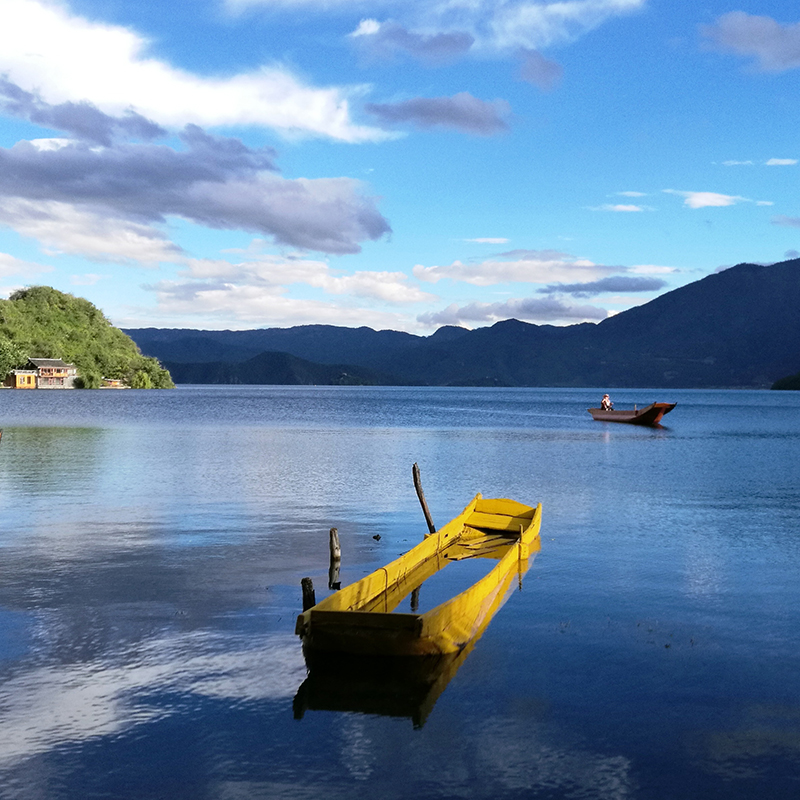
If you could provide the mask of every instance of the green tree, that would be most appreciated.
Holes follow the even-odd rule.
[[[152,380],[149,374],[145,371],[139,370],[134,373],[130,382],[131,388],[138,389],[148,389],[153,388]]]
[[[36,286],[14,292],[8,300],[0,300],[0,369],[5,363],[4,352],[11,369],[29,358],[60,358],[76,365],[82,385],[87,388],[95,388],[100,385],[102,377],[119,379],[131,386],[136,382],[142,388],[175,388],[169,372],[163,369],[156,359],[143,356],[134,342],[120,330],[111,325],[107,318],[90,302],[45,286]],[[4,341],[8,343],[6,348],[1,347]]]
[[[27,356],[24,350],[11,338],[0,333],[0,383],[10,371],[14,369],[23,367],[27,361]]]

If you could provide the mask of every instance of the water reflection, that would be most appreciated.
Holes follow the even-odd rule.
[[[0,698],[3,724],[0,728],[0,768],[65,745],[116,737],[179,712],[189,696],[221,699],[228,704],[279,699],[292,696],[285,677],[302,671],[302,662],[290,640],[271,636],[232,638],[201,631],[156,636],[118,652],[108,649],[103,657],[59,665],[34,666],[1,682]]]

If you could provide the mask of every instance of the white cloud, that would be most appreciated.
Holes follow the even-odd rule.
[[[733,196],[711,192],[681,191],[668,189],[663,191],[669,194],[684,197],[684,205],[693,209],[698,209],[708,207],[723,207],[732,206],[740,202],[751,202],[746,198],[739,196]]]
[[[385,9],[389,19],[382,22],[373,16],[362,21],[350,36],[362,45],[370,38],[374,39],[374,51],[383,47],[389,56],[400,47],[424,60],[430,55],[430,45],[435,43],[453,55],[475,50],[492,53],[538,52],[542,48],[574,40],[612,18],[636,12],[644,8],[648,0],[411,0],[388,2],[367,3],[372,15],[378,9]],[[229,5],[239,8],[261,5],[277,8],[326,11],[354,3],[329,0],[229,0]],[[549,88],[560,76],[560,66],[541,57],[532,62],[529,58],[523,68],[523,79],[532,80]]]
[[[359,25],[350,35],[352,37],[367,36],[377,34],[381,28],[381,23],[374,19],[362,19]]]
[[[591,207],[592,210],[627,213],[634,212],[641,212],[645,211],[645,207],[631,204],[605,204],[598,207]]]
[[[772,158],[765,162],[767,166],[792,166],[798,164],[798,159],[784,158]]]
[[[466,239],[463,241],[476,243],[499,244],[505,244],[509,242],[509,239],[500,237],[495,238],[489,237],[482,238],[478,238]]]
[[[645,197],[647,195],[641,192],[635,191],[623,191],[615,193],[619,196],[635,198],[641,197]]]
[[[409,282],[408,276],[400,272],[372,271],[358,271],[351,275],[336,275],[325,261],[273,255],[235,264],[222,260],[189,260],[184,276],[200,280],[222,282],[231,287],[264,287],[273,292],[283,293],[283,287],[300,284],[321,290],[329,295],[346,295],[377,300],[393,304],[409,304],[434,300],[435,296],[423,291]]]
[[[460,281],[479,286],[486,286],[508,282],[531,282],[538,283],[591,281],[619,270],[619,268],[598,265],[586,259],[579,259],[553,251],[511,251],[507,256],[509,260],[489,260],[476,264],[465,264],[460,261],[456,261],[449,265],[427,267],[417,264],[413,270],[414,276],[423,281],[435,283],[443,279]]]
[[[750,166],[754,165],[754,162],[749,160],[745,161],[731,160],[727,160],[722,162],[724,166]]]
[[[0,201],[0,225],[6,225],[24,236],[36,239],[50,252],[82,256],[91,260],[141,264],[153,266],[160,262],[173,261],[181,257],[181,250],[151,226],[81,208],[65,202],[53,201],[35,201],[13,198]]]
[[[572,41],[582,34],[599,26],[609,18],[637,11],[644,7],[646,0],[557,0],[553,2],[532,2],[524,1],[507,3],[489,2],[479,3],[489,16],[485,21],[488,31],[485,41],[486,46],[497,48],[530,48],[535,49],[566,41]]]
[[[204,126],[235,125],[258,125],[273,128],[286,134],[303,133],[354,142],[386,139],[387,134],[379,129],[354,124],[350,118],[349,96],[363,93],[365,87],[323,88],[308,87],[281,66],[266,66],[250,72],[230,76],[203,77],[176,68],[148,54],[149,42],[135,31],[119,26],[94,22],[69,13],[64,6],[31,0],[3,0],[3,18],[0,27],[0,73],[25,90],[35,92],[49,104],[87,101],[108,114],[119,115],[131,109],[164,126],[179,128],[190,122]]]
[[[206,320],[218,320],[223,327],[262,325],[275,326],[291,326],[307,324],[328,324],[342,326],[368,326],[379,329],[407,330],[415,327],[414,323],[402,315],[360,305],[288,297],[283,288],[233,284],[223,282],[210,284],[169,282],[165,281],[148,288],[156,294],[158,301],[157,317],[161,320],[168,319],[194,318]]]
[[[17,276],[24,276],[53,271],[52,267],[22,260],[12,255],[0,252],[0,277]]]

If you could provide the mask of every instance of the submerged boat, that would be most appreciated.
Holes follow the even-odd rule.
[[[479,493],[460,514],[436,532],[426,535],[422,542],[394,561],[352,584],[341,589],[302,613],[297,619],[296,632],[301,638],[307,662],[313,675],[315,665],[337,656],[381,657],[426,656],[440,657],[460,654],[477,639],[508,596],[513,578],[527,572],[529,556],[540,547],[541,504],[532,507],[507,499],[484,499]],[[469,558],[488,558],[497,560],[497,564],[483,577],[467,589],[425,613],[395,613],[399,604],[430,577],[450,564]],[[430,687],[450,671],[435,671],[422,683]]]
[[[633,410],[613,409],[605,410],[601,408],[589,408],[588,411],[595,420],[602,421],[627,423],[639,425],[657,425],[665,415],[675,408],[678,403],[661,403],[657,402],[640,409],[634,408]]]

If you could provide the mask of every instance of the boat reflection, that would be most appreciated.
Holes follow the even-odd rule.
[[[415,728],[422,728],[440,696],[469,655],[495,615],[503,606],[516,588],[521,590],[523,578],[541,547],[538,537],[529,545],[529,557],[508,559],[509,551],[519,545],[507,543],[469,555],[458,554],[460,558],[494,558],[507,565],[490,593],[481,595],[467,590],[439,608],[458,602],[462,610],[461,624],[471,624],[473,635],[458,651],[432,655],[370,655],[321,651],[308,647],[303,647],[308,674],[295,695],[293,707],[295,719],[302,719],[306,712],[322,710],[410,718]],[[418,583],[406,596],[420,592]],[[400,601],[393,597],[392,606]]]

